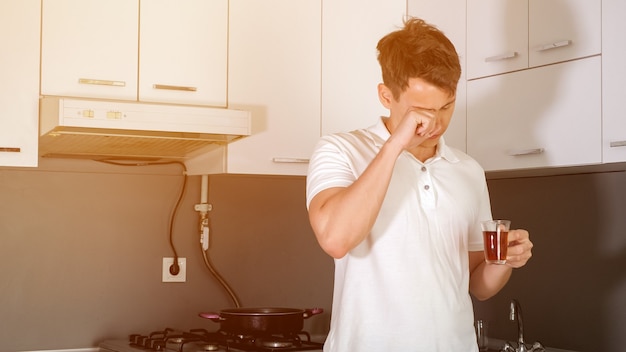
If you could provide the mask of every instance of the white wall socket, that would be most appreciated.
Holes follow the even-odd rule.
[[[186,258],[179,257],[178,262],[180,269],[179,273],[176,275],[172,275],[170,272],[170,267],[174,262],[174,258],[170,257],[163,257],[162,276],[162,282],[186,282]]]

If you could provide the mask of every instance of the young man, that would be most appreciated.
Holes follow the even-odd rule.
[[[307,181],[307,203],[311,224],[321,248],[335,259],[335,283],[330,331],[324,349],[328,351],[427,351],[473,352],[478,350],[473,325],[473,311],[470,293],[481,301],[497,293],[509,279],[512,269],[523,266],[531,256],[532,243],[526,230],[510,230],[507,265],[487,264],[484,259],[480,221],[491,219],[490,201],[483,169],[465,153],[447,146],[441,137],[448,127],[455,105],[456,86],[461,72],[458,55],[453,45],[439,30],[419,19],[412,18],[405,21],[403,28],[382,38],[377,45],[384,83],[378,85],[379,100],[389,111],[389,116],[380,118],[374,127],[323,137],[312,156]]]

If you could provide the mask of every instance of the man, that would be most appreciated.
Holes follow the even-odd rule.
[[[487,264],[484,259],[480,221],[491,219],[489,196],[483,169],[465,153],[447,146],[441,136],[446,131],[455,106],[456,88],[461,72],[458,55],[453,45],[439,30],[419,19],[411,18],[405,21],[403,28],[382,38],[377,45],[379,62],[382,69],[383,83],[378,85],[379,100],[390,112],[370,128],[323,137],[312,155],[307,182],[307,203],[311,224],[321,248],[335,259],[335,282],[330,333],[324,347],[325,351],[436,351],[469,352],[478,350],[473,325],[473,311],[470,294],[481,300],[491,297],[506,284],[513,268],[524,266],[531,256],[532,243],[526,230],[510,230],[507,264],[503,265]]]

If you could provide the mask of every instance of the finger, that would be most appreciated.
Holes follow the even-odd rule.
[[[433,127],[431,123],[434,115],[428,112],[419,110],[419,111],[415,110],[411,110],[412,115],[416,124],[416,134],[423,136],[430,132]]]
[[[509,242],[518,241],[523,241],[528,240],[529,236],[528,232],[525,230],[516,229],[514,230],[510,230],[508,234],[508,238]]]
[[[520,243],[514,244],[516,245],[509,246],[507,256],[507,262],[513,267],[519,267],[524,266],[527,262],[532,256],[532,242],[526,241],[527,242]]]

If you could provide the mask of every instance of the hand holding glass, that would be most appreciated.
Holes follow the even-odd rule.
[[[508,242],[508,234],[510,226],[510,220],[490,220],[481,222],[483,233],[485,259],[487,263],[500,264],[506,264]]]

